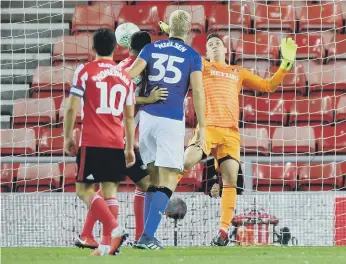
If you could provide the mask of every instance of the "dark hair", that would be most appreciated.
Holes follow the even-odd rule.
[[[93,47],[97,55],[105,57],[111,55],[114,50],[116,45],[116,41],[115,34],[113,31],[108,28],[100,28],[94,33],[93,38]]]
[[[146,45],[150,43],[151,43],[151,38],[149,34],[147,32],[143,31],[138,31],[131,36],[130,44],[130,48],[136,52],[139,53],[144,47]]]
[[[207,41],[208,43],[209,39],[213,38],[217,38],[221,40],[224,45],[224,42],[220,35],[216,33],[212,33],[207,36]]]

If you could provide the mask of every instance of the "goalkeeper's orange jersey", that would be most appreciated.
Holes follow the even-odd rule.
[[[206,118],[205,122],[206,126],[211,126],[232,128],[238,131],[239,113],[239,100],[238,95],[241,90],[243,85],[255,90],[263,92],[273,92],[282,81],[287,71],[280,68],[271,79],[265,80],[260,77],[241,67],[236,65],[228,65],[224,63],[212,62],[203,60],[203,82],[206,100]]]

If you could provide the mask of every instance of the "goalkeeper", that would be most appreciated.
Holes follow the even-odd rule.
[[[225,246],[229,243],[228,234],[228,230],[233,216],[236,203],[236,188],[240,158],[240,137],[238,125],[239,119],[239,101],[238,97],[243,85],[257,91],[264,92],[274,92],[277,88],[289,70],[291,69],[295,59],[297,46],[291,38],[283,39],[281,45],[282,62],[279,69],[272,78],[266,80],[237,65],[226,65],[225,60],[226,48],[221,37],[216,34],[210,34],[207,38],[206,48],[208,61],[204,59],[202,71],[206,102],[205,137],[205,144],[202,149],[194,144],[196,139],[194,136],[184,154],[184,169],[189,170],[203,158],[210,154],[214,156],[216,165],[220,170],[223,183],[223,187],[221,199],[221,216],[220,227],[217,236],[213,239],[212,244],[219,246]],[[160,26],[163,31],[167,33],[169,29],[167,25],[160,21]]]

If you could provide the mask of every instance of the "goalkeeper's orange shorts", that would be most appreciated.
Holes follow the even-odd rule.
[[[204,154],[208,155],[212,154],[217,161],[229,155],[231,157],[240,163],[240,136],[238,131],[234,129],[221,127],[207,126],[205,133],[205,139],[206,143],[203,148]],[[196,140],[198,130],[198,126],[195,131],[194,137],[190,140],[189,145],[193,145]]]

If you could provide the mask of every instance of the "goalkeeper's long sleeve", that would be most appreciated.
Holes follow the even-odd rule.
[[[264,79],[252,73],[246,69],[243,69],[242,73],[243,81],[243,85],[251,89],[256,90],[263,92],[274,92],[283,80],[285,76],[288,72],[287,70],[280,68],[279,68],[275,74],[269,79]]]

